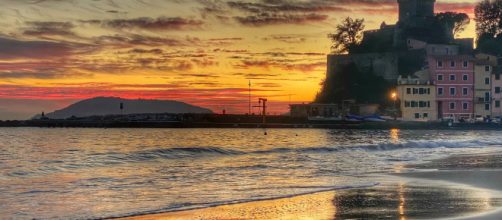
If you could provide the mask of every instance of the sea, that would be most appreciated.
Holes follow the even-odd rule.
[[[131,128],[117,129],[89,128],[0,128],[0,219],[94,219],[127,216],[197,208],[276,198],[329,190],[339,190],[379,185],[378,178],[373,177],[404,171],[408,165],[422,163],[456,154],[472,154],[502,152],[502,131],[405,130],[346,130],[312,129],[138,129]]]

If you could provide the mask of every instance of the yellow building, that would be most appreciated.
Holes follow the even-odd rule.
[[[491,55],[485,54],[477,54],[475,64],[474,70],[475,78],[475,84],[474,86],[475,90],[474,99],[475,107],[474,111],[476,118],[488,118],[492,117],[492,110],[493,106],[491,102],[492,102],[492,77],[492,73],[494,68],[497,64],[497,57]]]
[[[422,71],[412,77],[404,78],[399,77],[397,85],[398,98],[400,101],[400,109],[403,121],[434,121],[438,119],[437,114],[437,107],[435,87],[430,80],[428,80],[428,71]]]
[[[491,77],[493,69],[497,64],[497,57],[486,54],[476,54],[476,62],[474,68],[474,113],[477,118],[491,118],[492,101],[492,97],[491,90],[492,81]]]

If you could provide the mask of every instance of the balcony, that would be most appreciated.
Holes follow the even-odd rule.
[[[485,103],[490,103],[491,97],[487,97],[490,99],[485,99],[485,97],[476,97],[474,101],[476,101],[474,102],[478,104]]]

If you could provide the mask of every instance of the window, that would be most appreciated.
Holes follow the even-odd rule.
[[[423,113],[423,118],[428,118],[428,113]]]
[[[500,108],[500,101],[498,100],[496,101],[495,102],[495,108]]]
[[[415,117],[416,119],[420,118],[420,114],[419,113],[415,113]]]
[[[450,90],[450,95],[454,96],[456,93],[456,91],[454,87],[451,87]]]
[[[464,87],[463,89],[462,87],[462,95],[467,96],[468,94],[468,88]]]
[[[485,102],[489,102],[490,100],[490,93],[489,92],[485,92],[484,99]]]
[[[438,95],[443,95],[444,92],[442,87],[438,87]]]
[[[467,110],[468,108],[468,103],[467,102],[463,102],[463,110]]]
[[[464,61],[463,63],[463,67],[466,68],[468,67],[468,61]]]
[[[500,74],[496,73],[498,74],[495,74],[495,78],[496,80],[500,80]]]
[[[409,101],[405,101],[405,103],[404,101],[405,107],[410,107],[410,102]]]
[[[491,78],[487,77],[485,79],[485,84],[488,85],[490,84],[490,79]]]
[[[449,104],[449,108],[450,110],[454,110],[455,108],[455,103],[454,102],[450,102]]]
[[[419,101],[419,107],[421,108],[426,107],[426,102],[424,101]]]
[[[437,61],[437,66],[440,68],[444,67],[443,66],[443,62],[441,61]]]
[[[437,80],[440,81],[444,80],[443,79],[443,75],[442,74],[438,74],[437,76]]]
[[[425,94],[426,92],[425,88],[419,88],[419,94]]]
[[[407,88],[407,90],[406,88],[407,94],[411,94],[411,88]]]
[[[427,107],[431,108],[430,107],[430,101],[427,101]]]
[[[490,66],[486,65],[485,67],[485,71],[488,72],[490,71]]]
[[[451,61],[450,63],[450,67],[455,67],[455,61]]]
[[[499,94],[501,90],[500,87],[495,87],[495,93],[498,94]]]
[[[413,88],[413,94],[418,94],[418,89],[417,88]]]
[[[490,110],[490,104],[486,103],[485,104],[484,110],[485,109],[486,110]]]
[[[468,80],[468,75],[466,74],[463,75],[463,80],[466,81]]]
[[[450,81],[454,81],[456,78],[454,74],[451,74],[450,77]]]
[[[415,101],[411,101],[411,106],[412,108],[417,107],[418,107],[417,102]]]
[[[430,88],[427,88],[427,94],[430,94]]]

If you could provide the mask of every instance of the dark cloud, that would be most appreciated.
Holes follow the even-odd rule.
[[[231,8],[233,8],[252,13],[275,12],[275,13],[282,12],[299,12],[303,13],[326,12],[334,12],[347,11],[347,9],[343,7],[337,6],[337,4],[333,4],[333,2],[315,0],[317,1],[298,1],[276,0],[264,0],[257,3],[255,2],[231,1],[227,3]]]
[[[27,59],[47,59],[60,58],[70,56],[81,52],[84,50],[88,50],[92,49],[89,45],[75,44],[61,42],[39,41],[25,41],[6,38],[0,37],[0,60]]]
[[[302,43],[306,41],[306,37],[298,35],[288,35],[282,34],[284,35],[271,35],[262,39],[266,41],[273,40],[284,42],[287,43]]]
[[[140,45],[147,46],[184,46],[188,44],[178,39],[162,37],[158,37],[142,35],[132,34],[134,35],[106,35],[93,38],[93,43],[98,45],[120,47],[132,47]]]
[[[325,21],[328,17],[327,15],[315,14],[316,13],[304,14],[285,14],[265,13],[267,12],[243,17],[239,16],[234,17],[239,23],[248,26],[259,26],[281,24],[303,24],[313,22]]]
[[[161,49],[155,48],[157,49],[147,49],[136,48],[129,50],[128,53],[139,54],[162,54],[164,51]]]
[[[30,70],[22,71],[4,71],[0,72],[0,79],[23,79],[27,78],[34,79],[53,79],[76,78],[85,78],[92,77],[94,74],[87,73],[73,72],[65,71],[62,69],[41,68],[39,69]]]
[[[217,78],[221,77],[215,74],[197,73],[184,73],[186,74],[181,74],[182,76],[187,77],[206,78]]]
[[[75,33],[71,30],[76,26],[70,22],[58,22],[52,21],[46,22],[36,21],[34,22],[27,22],[28,28],[26,28],[23,32],[24,35],[39,36],[75,36]]]
[[[81,21],[81,22],[93,24],[99,24],[106,27],[117,29],[141,29],[158,31],[179,30],[189,30],[200,29],[204,23],[203,21],[189,18],[173,17],[160,17],[156,18],[144,17],[128,19],[97,20],[93,20]]]
[[[247,69],[252,67],[265,68],[263,69],[275,68],[279,68],[284,70],[293,71],[310,72],[314,71],[321,70],[327,66],[325,62],[300,63],[293,63],[288,60],[242,60],[240,64],[235,65],[235,67],[240,68]]]

